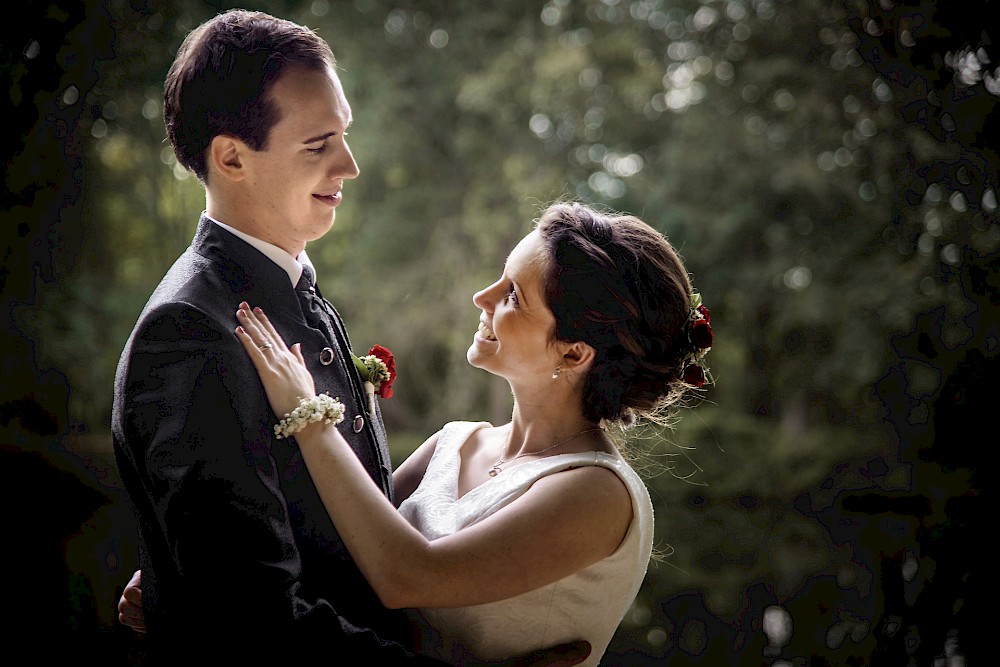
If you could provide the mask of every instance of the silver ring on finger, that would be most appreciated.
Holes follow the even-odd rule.
[[[262,352],[272,348],[273,346],[272,344],[268,342],[261,343],[263,344],[258,345],[259,350],[262,351]]]

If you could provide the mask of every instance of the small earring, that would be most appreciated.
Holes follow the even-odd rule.
[[[557,379],[561,370],[561,365],[560,365],[555,368],[555,369],[552,374],[552,379]]]

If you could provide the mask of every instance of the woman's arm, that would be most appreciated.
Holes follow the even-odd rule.
[[[631,497],[616,473],[600,467],[576,468],[538,480],[522,497],[479,523],[431,542],[410,525],[378,490],[336,428],[313,423],[294,435],[320,495],[350,554],[387,607],[446,607],[474,605],[511,597],[561,579],[613,553],[623,539],[632,518]],[[289,351],[261,312],[241,308],[242,327],[236,332],[258,370],[276,413],[283,414],[297,405],[298,397],[312,395],[314,389],[296,345]],[[269,341],[274,347],[262,352],[257,345]]]
[[[425,473],[430,460],[435,450],[439,433],[435,433],[406,458],[396,469],[393,473],[393,479],[395,502],[397,507],[413,493],[420,483]]]
[[[479,523],[431,542],[404,520],[366,475],[352,451],[334,428],[312,425],[296,436],[322,500],[356,563],[387,607],[447,607],[479,604],[515,596],[569,575],[613,553],[622,540],[631,520],[631,502],[627,491],[613,472],[597,467],[578,468],[538,480],[520,499]]]
[[[145,633],[146,629],[142,607],[141,576],[141,570],[136,570],[123,591],[118,604],[119,622],[124,625],[139,633]]]

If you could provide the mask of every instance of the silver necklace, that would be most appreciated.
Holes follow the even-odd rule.
[[[507,460],[501,457],[490,468],[488,472],[491,477],[497,476],[502,470],[502,465],[513,461],[524,456],[539,455],[551,450],[572,440],[587,433],[604,430],[600,427],[592,427],[577,433],[542,450],[531,452],[525,452],[517,455]]]

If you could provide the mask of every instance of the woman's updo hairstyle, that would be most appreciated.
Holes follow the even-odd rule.
[[[555,203],[547,209],[536,224],[549,258],[543,272],[543,287],[547,301],[556,321],[555,338],[564,341],[586,341],[597,353],[584,386],[584,409],[587,419],[631,425],[637,417],[652,418],[664,408],[674,403],[690,385],[684,382],[684,371],[693,351],[689,338],[692,287],[685,269],[673,247],[656,230],[632,215],[604,214],[579,203]]]

